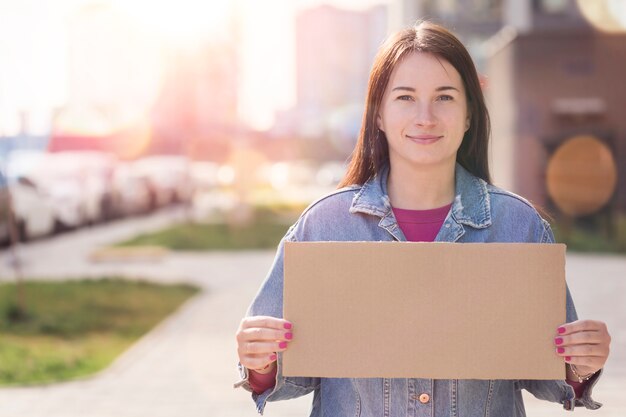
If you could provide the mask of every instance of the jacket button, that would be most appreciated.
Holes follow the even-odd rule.
[[[430,397],[428,394],[424,393],[419,396],[419,401],[423,404],[429,403]]]

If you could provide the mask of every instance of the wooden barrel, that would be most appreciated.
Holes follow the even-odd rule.
[[[550,196],[559,209],[565,214],[572,217],[578,217],[593,214],[605,206],[615,192],[617,180],[617,168],[611,151],[608,146],[596,137],[589,135],[581,135],[567,140],[559,147],[549,160],[547,170],[547,189]]]

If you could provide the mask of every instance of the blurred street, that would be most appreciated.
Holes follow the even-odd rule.
[[[19,252],[24,276],[51,279],[63,277],[93,277],[111,274],[145,278],[160,282],[190,282],[202,287],[203,291],[125,353],[110,367],[95,377],[79,381],[40,387],[0,389],[0,408],[2,417],[145,416],[255,416],[256,412],[248,394],[241,389],[233,390],[232,385],[237,379],[234,334],[240,320],[272,262],[272,251],[185,253],[162,254],[160,258],[101,261],[97,263],[90,262],[89,255],[102,246],[184,219],[184,210],[174,207],[143,218],[128,219],[63,234],[56,237],[24,244]],[[596,387],[594,398],[606,405],[592,414],[597,417],[626,416],[626,406],[621,400],[626,382],[626,306],[623,302],[623,295],[626,290],[626,257],[569,254],[567,260],[567,278],[581,317],[606,320],[613,337],[612,352],[603,378]],[[294,401],[268,404],[265,415],[272,416],[308,415],[310,396]],[[528,416],[569,416],[557,405],[536,400],[525,393]],[[6,277],[11,257],[6,249],[0,252],[0,267]]]

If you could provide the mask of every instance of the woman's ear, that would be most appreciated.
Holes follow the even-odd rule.
[[[469,129],[471,125],[471,117],[468,115],[466,119],[465,126],[465,131],[469,130]]]
[[[376,124],[379,130],[383,132],[384,132],[384,130],[381,116],[379,113],[376,117]]]

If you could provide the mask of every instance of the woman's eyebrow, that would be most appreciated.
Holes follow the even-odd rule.
[[[450,90],[454,90],[458,92],[460,92],[458,88],[451,86],[441,86],[437,88],[436,91],[443,91]]]
[[[453,90],[459,92],[461,91],[457,88],[452,86],[439,86],[441,87],[437,87],[435,91],[440,91]],[[416,92],[415,88],[403,86],[397,86],[399,87],[395,87],[390,91],[403,90],[412,92]]]
[[[400,90],[404,90],[413,92],[417,91],[414,88],[410,87],[398,86],[393,88],[392,91]]]

